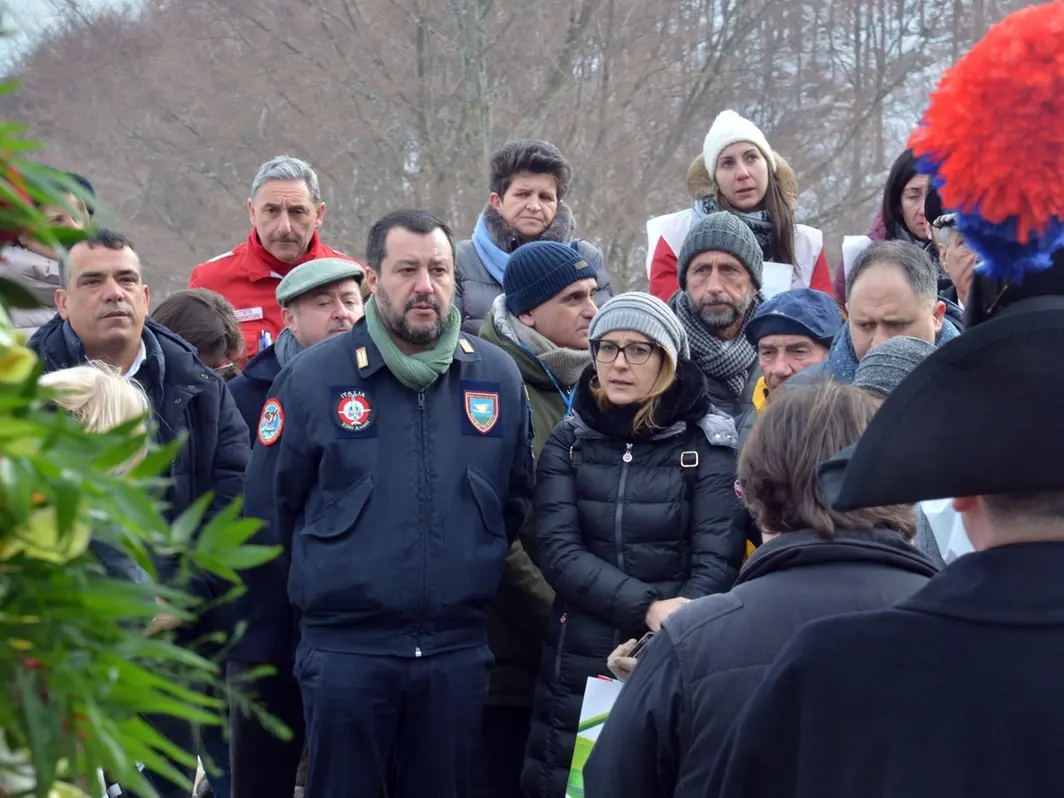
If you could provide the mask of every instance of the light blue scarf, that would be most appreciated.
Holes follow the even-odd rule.
[[[848,323],[844,323],[842,327],[836,336],[829,351],[828,362],[828,371],[836,381],[844,383],[852,383],[855,377],[858,361],[854,351]],[[950,319],[944,318],[940,329],[936,337],[935,346],[939,347],[961,334]]]
[[[502,286],[506,267],[511,255],[498,247],[492,239],[486,225],[482,214],[478,219],[473,232],[472,243],[485,268],[501,287]]]

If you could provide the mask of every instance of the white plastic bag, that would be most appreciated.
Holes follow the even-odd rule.
[[[918,504],[928,520],[942,556],[947,565],[961,556],[974,550],[966,532],[961,515],[953,509],[952,498],[922,501]]]

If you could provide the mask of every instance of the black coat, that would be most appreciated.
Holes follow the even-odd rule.
[[[723,759],[701,795],[734,798],[828,798],[875,795],[880,798],[939,798],[943,796],[1033,798],[1064,795],[1064,766],[1060,763],[1064,733],[1064,696],[1059,667],[1064,658],[1064,543],[1031,543],[1005,546],[962,556],[910,598],[889,609],[812,622],[797,634],[778,657],[732,732]]]
[[[258,424],[262,409],[268,397],[271,385],[281,371],[281,367],[277,359],[275,347],[271,345],[256,354],[246,365],[241,374],[229,381],[228,386],[240,413],[249,429],[250,440],[253,446],[257,434]]]
[[[669,617],[641,658],[618,700],[583,770],[587,798],[700,798],[731,725],[779,651],[798,628],[808,621],[836,614],[885,607],[918,591],[937,569],[898,533],[884,530],[867,533],[840,533],[828,541],[812,531],[788,532],[762,545],[746,564],[731,592],[690,603]]]
[[[180,337],[149,319],[145,321],[146,360],[135,376],[151,400],[159,442],[168,443],[184,432],[189,436],[168,472],[171,483],[165,494],[164,517],[172,522],[209,490],[215,493],[205,517],[205,523],[241,494],[244,470],[249,458],[248,431],[222,378],[199,361],[195,349]],[[43,360],[47,373],[85,363],[84,352],[71,327],[58,316],[34,334],[28,344]],[[193,590],[204,597],[212,596],[225,587],[219,580],[200,579],[193,586]],[[164,578],[169,563],[158,563]]]
[[[645,615],[652,601],[680,596],[695,598],[731,588],[744,554],[744,538],[734,523],[741,506],[735,491],[735,432],[732,420],[711,413],[703,375],[692,363],[681,361],[676,384],[663,403],[661,430],[651,436],[628,440],[615,428],[630,429],[630,415],[600,412],[590,398],[587,373],[576,390],[575,415],[558,426],[541,452],[535,501],[537,562],[556,593],[545,651],[541,662],[522,783],[524,792],[533,798],[563,798],[587,678],[606,672],[606,657],[619,642],[645,633]]]
[[[245,624],[243,635],[231,648],[227,656],[230,661],[250,663],[273,663],[281,669],[290,668],[297,640],[298,617],[288,600],[285,583],[289,563],[287,554],[283,552],[275,560],[263,566],[240,572],[246,588],[246,593],[233,602],[233,615]],[[275,346],[271,345],[257,353],[246,365],[240,375],[229,381],[228,387],[248,427],[252,449],[256,444],[259,421],[272,384],[281,371]],[[258,515],[257,510],[245,510],[250,515]]]

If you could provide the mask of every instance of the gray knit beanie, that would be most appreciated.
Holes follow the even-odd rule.
[[[751,229],[737,216],[729,212],[718,211],[699,219],[691,228],[686,236],[678,257],[678,282],[681,289],[686,291],[686,278],[691,261],[700,253],[712,251],[726,252],[739,260],[749,273],[756,287],[761,289],[763,269],[763,257],[761,248]]]
[[[589,341],[595,341],[611,331],[628,330],[639,332],[664,349],[675,367],[680,357],[689,359],[690,353],[686,331],[670,308],[660,299],[650,294],[639,292],[630,292],[614,296],[602,305],[592,320],[588,331]]]
[[[905,336],[896,336],[869,350],[857,366],[854,381],[855,386],[875,390],[888,396],[920,362],[936,350],[935,345],[924,340]]]

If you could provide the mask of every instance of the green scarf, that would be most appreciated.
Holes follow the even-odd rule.
[[[419,392],[423,391],[445,373],[451,365],[460,330],[461,315],[456,306],[452,304],[442,334],[431,349],[411,355],[404,354],[396,345],[379,314],[373,297],[365,305],[365,316],[369,335],[377,347],[391,373],[406,387]]]

